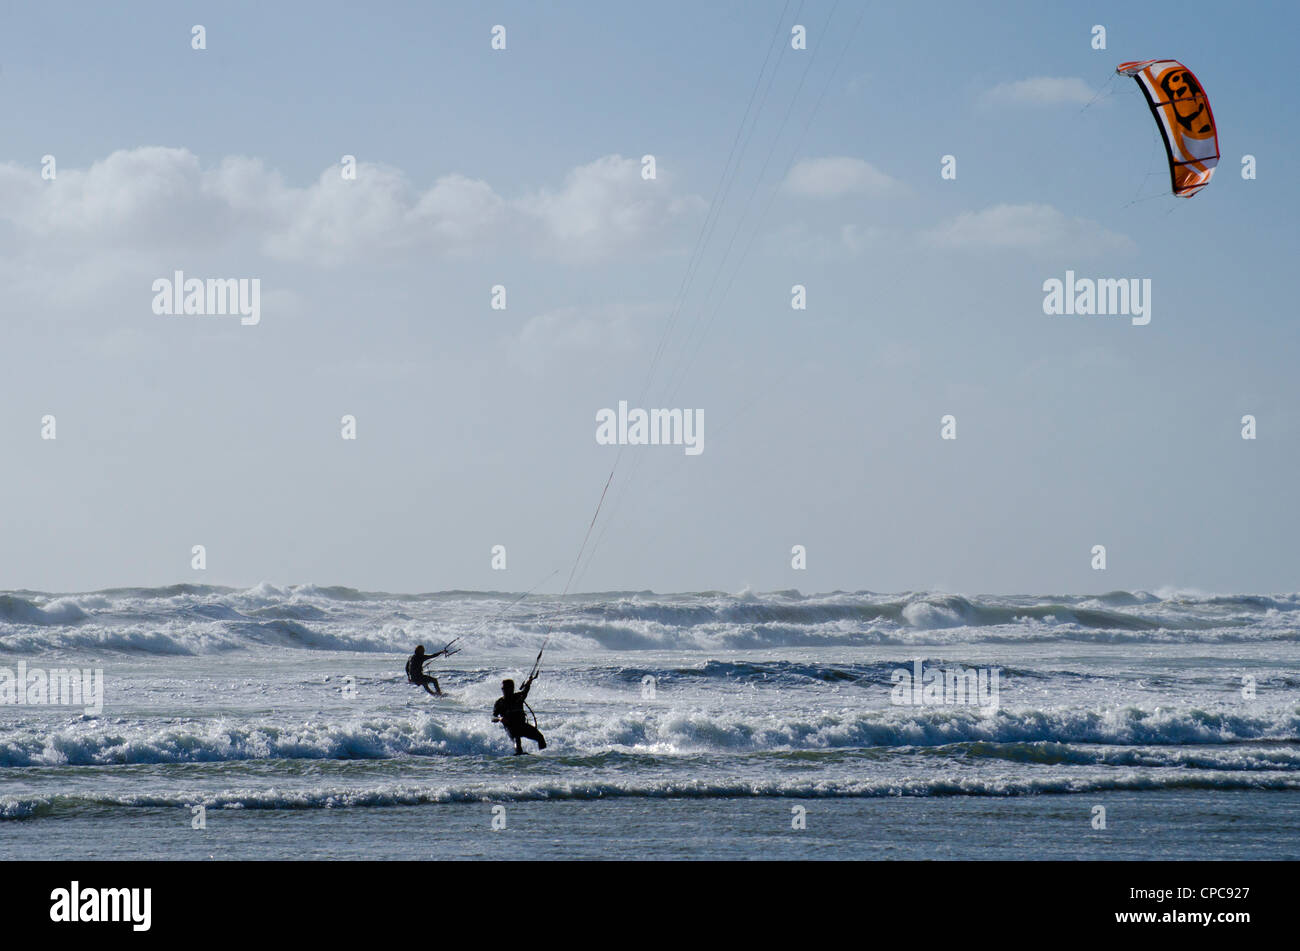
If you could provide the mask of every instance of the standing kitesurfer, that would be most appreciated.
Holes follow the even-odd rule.
[[[523,754],[522,741],[525,737],[537,742],[539,750],[544,750],[547,744],[543,735],[536,727],[528,722],[525,712],[526,699],[535,675],[530,676],[518,693],[514,690],[515,685],[513,679],[507,679],[502,682],[502,697],[496,701],[493,710],[493,722],[502,722],[508,734],[514,740],[516,756]]]
[[[426,654],[424,645],[417,645],[414,653],[408,660],[405,668],[409,682],[422,686],[432,696],[443,696],[437,679],[431,675],[425,673],[422,667],[425,663],[440,656],[448,656],[459,651],[453,648],[454,640],[443,649],[432,654]],[[431,683],[434,689],[428,689]]]

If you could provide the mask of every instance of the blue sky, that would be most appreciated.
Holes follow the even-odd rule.
[[[1298,439],[1294,296],[1296,128],[1287,105],[1297,14],[1293,5],[1141,5],[791,3],[382,5],[377,12],[340,4],[5,5],[0,38],[0,262],[8,366],[0,382],[2,587],[55,590],[181,581],[338,583],[380,589],[527,588],[573,559],[617,450],[594,441],[595,411],[638,396],[688,267],[698,267],[645,400],[705,410],[706,452],[694,458],[664,446],[627,448],[576,588],[1035,591],[1146,589],[1296,590]],[[1223,157],[1213,184],[1189,202],[1171,198],[1156,127],[1132,80],[1111,77],[1119,61],[1176,57],[1195,70],[1213,102]],[[263,322],[157,317],[149,284],[177,269],[202,277],[260,277]],[[1044,316],[1042,282],[1065,274],[1152,280],[1152,322]],[[751,93],[762,103],[725,201],[716,189]],[[700,256],[691,257],[712,201],[721,212]],[[339,183],[342,154],[362,163],[356,183]],[[792,23],[808,26],[808,50],[787,48]],[[358,416],[359,439],[339,439],[341,414]],[[780,21],[775,73],[758,74]],[[208,571],[190,570],[191,545],[208,547]],[[958,439],[939,440],[940,416],[957,416]],[[505,312],[486,306],[495,283],[509,289]],[[640,181],[639,158],[656,156],[658,180]],[[789,309],[794,283],[808,287],[808,310]],[[39,439],[43,415],[58,417],[58,440]],[[1092,545],[1107,545],[1108,570],[1091,570]],[[506,25],[507,50],[488,48],[492,25]],[[939,179],[943,154],[957,156],[957,180]],[[1259,439],[1239,438],[1245,413],[1258,417]],[[793,544],[808,547],[808,570],[790,568]],[[507,546],[508,570],[489,568],[494,544]],[[194,23],[206,26],[207,50],[189,48]],[[1090,48],[1093,24],[1107,27],[1107,50]],[[1258,179],[1241,179],[1242,155],[1257,157]],[[55,181],[40,178],[45,154],[58,161]]]

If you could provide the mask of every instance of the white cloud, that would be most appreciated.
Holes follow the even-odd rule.
[[[416,200],[405,178],[398,170],[383,165],[358,165],[356,180],[344,181],[337,169],[325,170],[314,185],[305,189],[287,189],[272,201],[281,212],[270,228],[264,231],[263,246],[272,256],[284,259],[333,263],[373,250],[389,252],[416,242],[420,236],[407,218]]]
[[[637,327],[663,311],[648,305],[611,304],[597,313],[569,306],[548,311],[530,318],[511,341],[515,362],[534,372],[540,372],[555,360],[575,356],[587,357],[599,353],[606,358],[614,354],[633,351],[642,341]]]
[[[968,250],[1014,250],[1051,253],[1068,250],[1083,254],[1095,254],[1113,250],[1128,251],[1135,249],[1135,243],[1126,236],[1107,230],[1095,222],[1081,218],[1071,218],[1051,205],[1031,204],[1000,204],[975,212],[966,212],[922,234],[924,242],[940,248]]]
[[[600,349],[607,343],[626,338],[619,332],[626,323],[623,319],[616,317],[608,321],[597,320],[574,307],[564,307],[537,315],[527,321],[519,334],[519,342],[529,349],[535,349],[539,347],[580,351]]]
[[[189,248],[224,243],[255,247],[273,258],[321,265],[408,249],[463,251],[490,243],[518,242],[551,256],[596,257],[624,244],[654,241],[669,226],[704,207],[699,198],[675,195],[662,173],[657,181],[642,181],[639,162],[612,154],[572,170],[559,189],[544,188],[512,200],[502,196],[486,182],[456,174],[444,176],[423,192],[413,187],[400,170],[380,164],[359,163],[355,180],[343,180],[338,167],[327,168],[313,184],[295,188],[257,159],[230,156],[208,170],[186,149],[146,147],[114,153],[83,170],[61,168],[55,181],[42,181],[37,168],[0,163],[0,214],[11,222],[15,238],[45,238],[57,247],[72,243],[104,250]]]
[[[486,182],[455,174],[439,178],[431,189],[422,195],[412,213],[416,220],[430,222],[436,232],[452,241],[471,241],[484,237],[499,227],[508,212],[506,203]]]
[[[126,246],[167,246],[179,239],[201,244],[212,237],[211,220],[220,211],[220,201],[204,193],[198,158],[184,149],[149,147],[112,153],[86,170],[59,169],[55,181],[43,181],[38,170],[8,163],[0,167],[0,209],[19,229],[40,237],[55,237],[68,241],[99,241],[107,248]]]
[[[590,254],[639,241],[686,215],[706,207],[701,199],[674,198],[671,193],[671,180],[659,169],[657,180],[642,180],[640,163],[633,159],[610,155],[574,169],[568,174],[562,188],[542,191],[519,202],[519,208],[535,219],[553,248],[568,253]]]
[[[763,246],[766,253],[788,259],[794,256],[807,256],[826,260],[851,258],[888,245],[901,237],[896,231],[872,224],[849,223],[812,225],[804,221],[795,221],[766,233],[763,237]]]
[[[824,157],[801,160],[791,168],[785,182],[785,187],[790,193],[804,197],[821,198],[837,198],[851,195],[880,194],[895,188],[899,183],[864,160],[851,157]]]
[[[1086,104],[1093,98],[1094,92],[1082,79],[1074,77],[1037,77],[999,84],[986,92],[983,97],[984,102],[990,104],[1013,104],[1044,105],[1077,103]]]
[[[878,226],[849,223],[842,226],[840,230],[840,238],[842,243],[851,253],[858,254],[866,251],[884,246],[891,236],[888,230]]]

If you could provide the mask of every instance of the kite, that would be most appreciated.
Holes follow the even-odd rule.
[[[1173,60],[1149,60],[1119,64],[1116,73],[1134,78],[1146,97],[1163,137],[1169,163],[1173,195],[1190,198],[1208,184],[1220,157],[1216,125],[1207,95],[1193,73],[1182,64]]]

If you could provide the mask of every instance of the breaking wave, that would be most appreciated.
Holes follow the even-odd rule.
[[[0,653],[88,650],[185,655],[273,647],[307,650],[385,652],[408,650],[412,639],[465,636],[465,647],[511,647],[533,643],[540,635],[553,634],[555,647],[614,651],[752,649],[790,647],[954,644],[959,643],[1217,643],[1300,640],[1300,595],[1196,596],[1117,591],[1095,596],[1005,597],[918,593],[895,595],[855,592],[804,595],[796,591],[657,595],[649,592],[533,598],[515,605],[515,596],[498,592],[382,593],[335,586],[277,586],[262,584],[246,590],[197,585],[117,589],[65,596],[23,591],[0,595]]]
[[[90,808],[183,808],[202,803],[209,809],[285,810],[371,808],[446,803],[557,801],[585,801],[621,798],[662,799],[788,798],[991,797],[1076,794],[1115,791],[1192,790],[1300,790],[1300,776],[1265,776],[1208,772],[1172,772],[1160,773],[1027,778],[991,777],[852,780],[774,779],[751,781],[689,778],[632,781],[570,781],[551,779],[511,782],[427,785],[387,784],[377,788],[328,787],[299,790],[234,788],[217,792],[184,794],[67,794],[0,797],[0,820],[33,818],[73,813]]]
[[[1130,707],[1112,711],[1054,710],[1002,711],[986,716],[972,710],[849,711],[757,717],[689,711],[631,712],[615,717],[552,716],[555,757],[645,753],[657,756],[708,753],[746,754],[943,748],[947,755],[1022,761],[1127,765],[1168,765],[1237,770],[1264,763],[1270,769],[1300,769],[1300,712],[1250,715],[1198,710],[1150,712]],[[149,729],[141,724],[121,727],[96,721],[49,732],[26,729],[0,738],[0,767],[73,766],[231,762],[255,760],[378,760],[412,757],[500,755],[504,747],[501,731],[476,719],[440,721],[422,714],[414,719],[388,716],[345,722],[308,722],[291,726],[266,722],[195,721]],[[1203,747],[1206,751],[1176,754],[1133,747]],[[1079,745],[1114,746],[1114,751],[1078,749]],[[1259,744],[1282,744],[1282,750],[1261,751]]]

